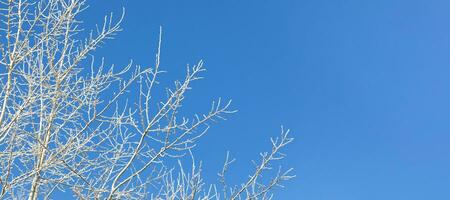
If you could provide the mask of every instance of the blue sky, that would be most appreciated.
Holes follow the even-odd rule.
[[[450,133],[450,20],[450,1],[380,0],[271,0],[224,1],[206,0],[178,1],[131,1],[117,0],[113,1],[92,1],[82,18],[88,24],[99,22],[108,11],[120,12],[125,7],[124,31],[98,51],[96,55],[105,58],[108,63],[125,64],[132,58],[136,64],[149,65],[153,63],[159,26],[163,25],[162,67],[170,73],[167,80],[182,74],[187,63],[193,64],[204,58],[207,68],[206,79],[196,84],[187,101],[188,110],[207,111],[210,101],[218,97],[233,99],[233,104],[240,112],[213,127],[208,135],[203,138],[195,152],[203,162],[207,179],[213,181],[228,149],[237,160],[229,175],[237,183],[252,169],[250,159],[256,159],[259,151],[269,149],[268,137],[278,135],[280,125],[290,128],[296,140],[285,152],[290,156],[282,165],[294,167],[298,178],[286,184],[286,189],[276,191],[277,199],[306,199],[310,200],[329,199],[345,200],[374,199],[450,199]]]

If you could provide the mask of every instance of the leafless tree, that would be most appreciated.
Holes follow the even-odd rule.
[[[223,168],[219,175],[217,184],[206,184],[201,177],[201,165],[195,161],[191,150],[199,139],[206,133],[211,122],[223,119],[233,112],[230,108],[231,101],[224,103],[219,99],[213,102],[209,112],[188,117],[180,116],[179,111],[186,94],[191,88],[191,82],[201,79],[204,69],[202,60],[187,69],[184,80],[178,81],[165,90],[166,95],[155,95],[153,88],[157,86],[162,72],[160,68],[160,50],[162,33],[160,33],[154,67],[140,67],[130,62],[127,66],[117,69],[105,66],[103,60],[96,61],[92,55],[94,50],[121,30],[120,26],[123,16],[107,15],[97,28],[89,32],[83,31],[78,15],[86,8],[86,0],[2,0],[0,8],[1,15],[0,46],[0,199],[52,199],[59,191],[79,199],[272,199],[272,188],[293,177],[290,173],[291,169],[269,173],[272,179],[261,176],[272,168],[272,163],[285,157],[280,150],[292,141],[287,130],[282,130],[279,139],[273,139],[271,152],[261,153],[260,161],[255,162],[255,170],[243,184],[229,187],[225,179],[225,174],[233,160],[227,155]],[[183,167],[182,158],[188,158],[192,161],[189,167]],[[178,161],[179,165],[170,164]]]

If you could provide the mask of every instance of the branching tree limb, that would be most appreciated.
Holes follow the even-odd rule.
[[[204,114],[194,114],[190,117],[181,116],[180,111],[186,95],[191,89],[192,82],[202,79],[205,64],[201,60],[195,65],[187,68],[185,78],[166,90],[167,96],[155,95],[154,88],[158,85],[161,74],[160,62],[162,30],[160,34],[154,66],[148,67],[135,66],[132,62],[118,69],[106,66],[103,60],[97,61],[91,54],[107,40],[112,39],[119,32],[124,13],[119,18],[109,14],[97,28],[84,37],[78,15],[87,8],[86,0],[48,0],[44,1],[16,0],[0,0],[0,7],[0,176],[0,199],[52,199],[56,193],[65,192],[80,199],[270,199],[272,189],[283,181],[291,179],[290,170],[280,171],[270,180],[263,179],[262,174],[272,168],[272,162],[285,158],[280,150],[292,141],[284,129],[279,139],[272,140],[272,151],[261,154],[261,159],[254,172],[245,183],[232,187],[225,182],[225,174],[234,160],[227,157],[223,169],[219,174],[220,184],[206,184],[201,176],[201,163],[197,163],[191,150],[196,146],[197,142],[207,131],[212,122],[224,119],[235,111],[230,108],[231,101],[223,102],[220,98],[212,103],[210,111]],[[180,160],[189,155],[193,164],[186,169]],[[170,165],[174,161],[179,161],[177,166]]]

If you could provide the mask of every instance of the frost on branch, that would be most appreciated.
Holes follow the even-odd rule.
[[[92,53],[108,39],[112,39],[121,30],[120,24],[124,16],[107,15],[94,30],[84,31],[81,27],[82,23],[76,16],[87,8],[85,0],[48,0],[44,1],[4,0],[0,4],[0,157],[0,199],[41,199],[54,198],[56,193],[65,193],[79,199],[271,199],[271,189],[290,178],[289,171],[280,171],[268,182],[261,181],[262,174],[272,168],[271,163],[284,158],[280,150],[292,140],[283,129],[280,138],[272,140],[272,151],[261,154],[261,161],[256,164],[255,171],[243,185],[230,187],[226,184],[225,173],[232,161],[227,159],[221,172],[219,184],[206,184],[201,176],[201,164],[196,164],[191,150],[213,122],[224,119],[235,111],[229,108],[231,101],[223,102],[220,98],[212,103],[208,113],[183,116],[179,113],[187,92],[191,89],[192,82],[201,79],[204,68],[203,60],[187,68],[185,78],[166,89],[166,96],[155,95],[155,88],[161,80],[160,57],[162,32],[160,36],[154,65],[150,67],[135,66],[132,62],[118,69],[106,65],[103,59],[96,60]],[[181,163],[176,167],[170,166],[170,162],[181,158],[190,155],[193,161],[189,171]]]

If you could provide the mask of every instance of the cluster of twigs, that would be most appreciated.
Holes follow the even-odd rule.
[[[180,164],[176,169],[167,165],[168,160],[175,159],[188,155],[200,137],[208,131],[210,121],[222,119],[235,111],[229,109],[231,101],[224,103],[220,100],[213,102],[209,112],[189,118],[180,116],[179,112],[186,94],[191,88],[191,83],[202,78],[201,74],[204,70],[202,61],[188,68],[184,80],[175,82],[172,88],[167,88],[167,97],[161,98],[153,94],[153,88],[158,84],[160,75],[160,58],[161,32],[154,67],[136,67],[131,63],[119,70],[96,63],[90,54],[106,40],[111,39],[121,30],[120,25],[123,15],[116,19],[112,14],[104,18],[104,22],[84,38],[80,39],[81,22],[75,17],[86,8],[85,0],[48,0],[44,1],[4,0],[1,3],[0,52],[0,199],[49,199],[59,192],[66,192],[75,198],[88,199],[272,199],[271,189],[294,176],[289,175],[290,170],[280,171],[266,184],[261,179],[262,173],[271,168],[271,163],[286,156],[279,151],[292,141],[287,131],[282,130],[281,137],[272,141],[272,151],[262,154],[253,174],[241,185],[230,187],[226,184],[225,173],[232,162],[227,155],[223,170],[219,174],[221,184],[205,184],[200,176],[201,168],[194,161],[189,171]]]

